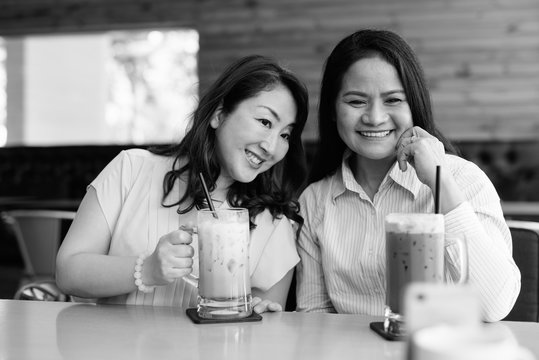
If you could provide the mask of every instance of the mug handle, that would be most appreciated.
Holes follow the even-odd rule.
[[[465,235],[461,233],[456,234],[450,234],[446,236],[448,240],[449,239],[454,240],[457,245],[458,245],[460,257],[460,277],[456,284],[461,285],[468,283],[469,271],[469,260],[467,244]]]
[[[191,273],[183,277],[183,280],[187,283],[196,288],[198,288],[199,280],[199,278]]]
[[[195,288],[198,288],[199,278],[191,273],[183,277],[183,280]],[[188,225],[182,225],[178,228],[181,230],[188,232],[192,235],[198,235],[197,228],[198,227],[191,224]]]

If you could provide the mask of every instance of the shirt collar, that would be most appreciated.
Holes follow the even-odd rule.
[[[401,171],[396,161],[390,170],[389,177],[396,183],[411,193],[415,198],[418,194],[423,183],[418,179],[415,169],[409,164],[407,164],[407,171]]]
[[[336,198],[341,195],[347,190],[346,185],[344,180],[345,176],[344,173],[348,170],[351,174],[351,170],[349,168],[347,160],[351,153],[351,151],[347,149],[344,153],[341,165],[337,170],[334,177],[333,185],[331,188],[331,198],[334,203]]]
[[[364,194],[364,191],[355,179],[351,169],[348,163],[348,160],[352,154],[352,150],[346,149],[344,153],[340,168],[337,170],[335,178],[335,185],[332,190],[332,200],[335,201],[337,197],[343,194],[347,190],[355,192],[359,194]],[[386,186],[387,181],[392,181],[411,193],[415,198],[418,194],[420,189],[423,184],[418,178],[414,168],[409,163],[405,172],[401,171],[396,161],[395,162],[380,187]]]

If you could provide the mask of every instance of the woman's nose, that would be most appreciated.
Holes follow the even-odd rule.
[[[277,148],[278,144],[278,137],[275,133],[271,133],[264,139],[260,142],[260,146],[266,154],[270,155],[274,154]]]
[[[372,125],[377,125],[382,123],[386,121],[387,115],[387,114],[383,109],[382,107],[377,105],[373,104],[361,115],[361,121],[364,123]]]

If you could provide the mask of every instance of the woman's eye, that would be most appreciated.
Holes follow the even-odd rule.
[[[394,105],[401,103],[403,100],[399,98],[389,98],[387,101],[387,103]]]
[[[286,133],[284,134],[281,135],[281,136],[284,140],[289,141],[291,136],[290,134]]]
[[[267,120],[268,119],[260,118],[262,119],[257,119],[263,126],[271,128],[271,121]]]
[[[352,106],[357,106],[355,107],[361,106],[366,104],[366,101],[357,99],[351,99],[353,100],[348,100],[347,103]]]

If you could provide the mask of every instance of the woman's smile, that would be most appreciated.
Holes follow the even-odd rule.
[[[248,161],[257,168],[261,166],[260,165],[266,160],[264,160],[254,153],[248,150],[245,150],[245,151],[247,158]]]
[[[358,131],[359,134],[364,137],[371,138],[384,138],[388,136],[391,132],[393,130],[386,130],[384,131]]]

